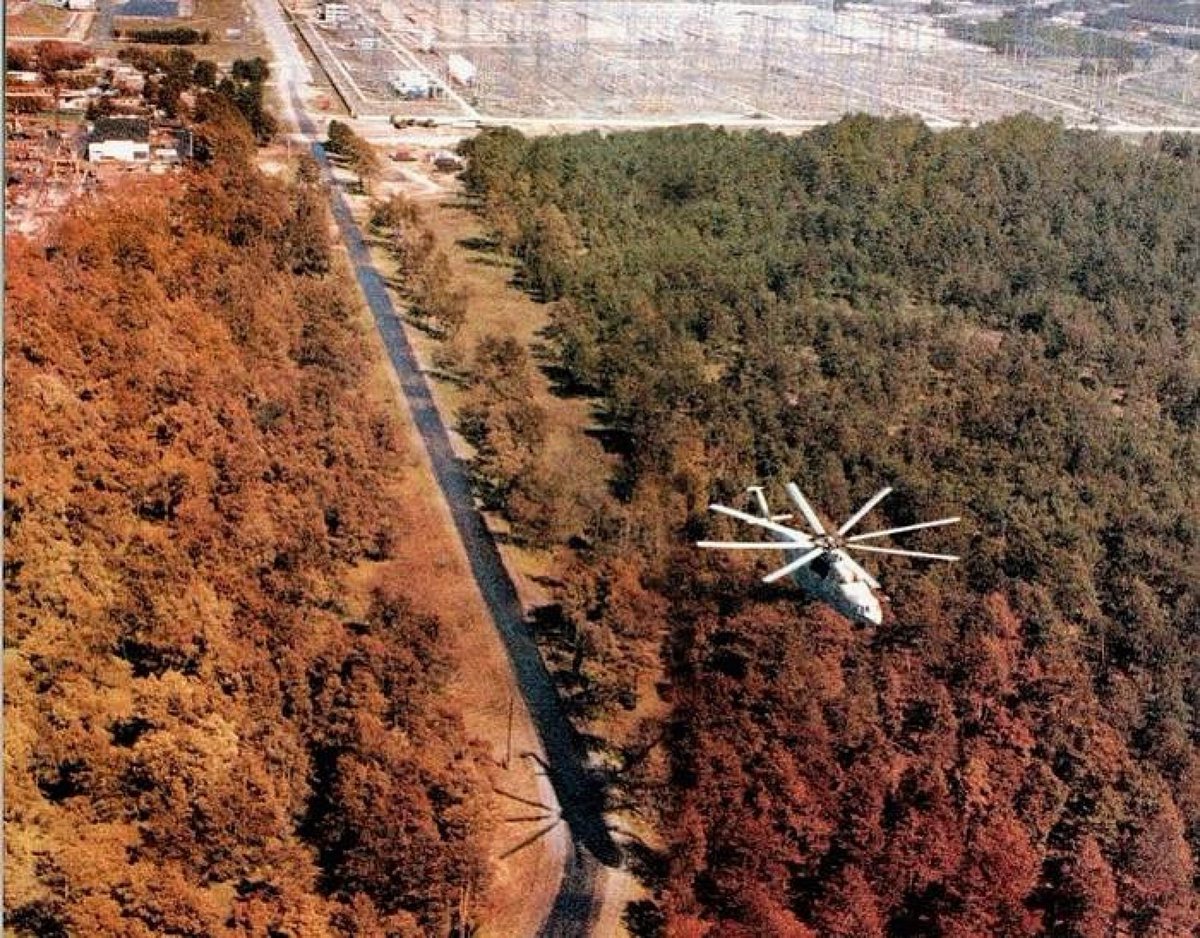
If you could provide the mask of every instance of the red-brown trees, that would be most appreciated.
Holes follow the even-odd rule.
[[[439,701],[450,658],[438,620],[413,613],[393,588],[364,599],[351,573],[366,563],[400,583],[390,547],[402,536],[393,486],[403,457],[392,419],[367,393],[368,356],[347,282],[332,260],[325,209],[311,181],[270,181],[245,161],[250,143],[241,120],[210,100],[201,129],[212,164],[172,181],[123,188],[96,204],[75,209],[40,243],[10,240],[6,315],[6,924],[17,934],[354,934],[435,927],[464,883],[481,883],[474,773],[459,718]]]

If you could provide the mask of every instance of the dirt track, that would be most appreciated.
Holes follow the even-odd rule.
[[[574,844],[556,902],[542,931],[545,935],[587,935],[597,908],[596,888],[598,865],[618,865],[621,853],[609,832],[603,814],[603,791],[583,763],[581,745],[563,710],[555,686],[528,631],[516,591],[506,571],[494,541],[475,505],[466,471],[453,452],[449,435],[379,273],[374,267],[356,222],[339,190],[332,189],[335,215],[357,277],[403,391],[414,423],[430,457],[431,464],[469,559],[471,570],[505,647],[546,754],[546,769]],[[304,112],[295,95],[292,103],[306,132]],[[324,163],[325,157],[319,144],[313,143],[314,154]]]
[[[562,708],[555,685],[526,626],[519,600],[490,533],[476,508],[467,473],[452,450],[449,435],[380,274],[373,265],[361,233],[339,188],[330,184],[332,208],[356,278],[366,300],[459,535],[480,593],[504,645],[545,754],[545,768],[572,842],[559,892],[540,933],[546,936],[588,935],[600,903],[598,893],[600,865],[616,866],[621,854],[603,817],[603,793],[596,778],[585,768],[580,743]],[[261,27],[275,52],[276,78],[288,119],[310,145],[327,179],[332,182],[330,167],[298,89],[311,76],[277,8],[268,0],[255,3]]]

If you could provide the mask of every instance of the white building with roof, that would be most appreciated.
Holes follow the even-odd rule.
[[[93,124],[87,139],[87,158],[89,162],[150,162],[149,122],[146,118],[128,117],[99,117]]]
[[[336,25],[349,20],[353,14],[349,4],[342,2],[323,2],[318,5],[318,20],[323,23]]]

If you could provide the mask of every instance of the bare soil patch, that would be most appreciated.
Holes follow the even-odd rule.
[[[5,14],[6,33],[10,39],[19,39],[25,37],[66,37],[80,15],[64,9],[34,3],[16,4]]]

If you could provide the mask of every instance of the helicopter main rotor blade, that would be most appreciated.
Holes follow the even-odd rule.
[[[773,550],[787,550],[794,551],[809,545],[795,541],[787,542],[780,541],[760,542],[733,542],[711,541],[698,541],[695,545],[702,548],[717,549],[742,550],[764,549]]]
[[[811,542],[808,536],[800,531],[748,513],[719,504],[709,504],[710,510],[721,513],[753,525],[767,529],[781,535],[794,543],[801,543],[806,545]]]
[[[746,490],[753,495],[760,509],[762,517],[775,522],[780,522],[790,520],[793,516],[789,513],[777,514],[772,514],[762,486],[751,486]]]
[[[890,486],[882,489],[873,496],[849,519],[836,532],[838,536],[844,535],[848,532],[867,514],[881,501],[894,490]]]
[[[762,485],[748,487],[747,491],[753,495],[763,518],[772,519],[771,512]]]
[[[772,583],[792,573],[807,564],[820,555],[825,552],[825,548],[817,547],[791,562],[767,575],[763,579],[763,583]]]
[[[933,553],[892,548],[885,548],[856,544],[848,544],[847,548],[875,553],[937,560],[951,562],[958,561],[960,557],[953,555],[937,554]]]
[[[835,552],[838,557],[844,561],[873,589],[880,589],[880,583],[863,567],[848,554],[843,550],[840,549]]]
[[[956,523],[960,521],[960,517],[955,516],[938,520],[857,535],[846,539],[850,543],[911,531]]]
[[[818,535],[826,535],[826,531],[815,512],[797,485],[793,482],[788,482],[785,487],[790,497],[800,510],[814,532]]]

